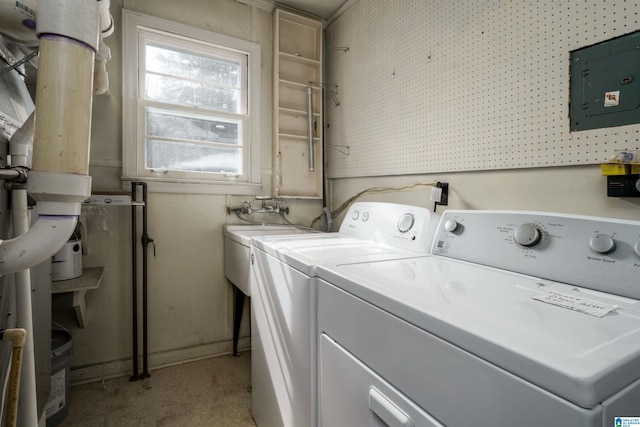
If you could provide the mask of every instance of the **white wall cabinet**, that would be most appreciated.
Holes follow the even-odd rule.
[[[323,56],[323,31],[322,22],[305,17],[277,8],[274,12],[274,149],[274,188],[276,197],[322,198],[323,160],[323,97],[322,84]],[[307,88],[311,88],[311,98]]]

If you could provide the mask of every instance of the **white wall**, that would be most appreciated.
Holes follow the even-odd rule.
[[[639,199],[607,198],[605,178],[600,175],[599,165],[616,149],[637,149],[640,145],[640,124],[591,131],[569,132],[569,51],[640,29],[636,8],[621,0],[608,2],[498,1],[425,1],[360,0],[327,27],[327,46],[348,47],[349,51],[328,51],[326,83],[338,85],[339,107],[327,100],[327,171],[331,184],[331,204],[334,208],[359,191],[374,186],[392,186],[439,180],[451,183],[450,208],[525,209],[640,219]],[[430,206],[428,190],[365,197]]]
[[[247,196],[219,195],[215,196],[149,193],[149,233],[157,248],[153,257],[153,246],[149,246],[149,368],[231,352],[233,291],[223,274],[223,224],[240,222],[226,213],[227,205],[236,206]],[[262,194],[271,194],[272,18],[271,12],[230,0],[111,0],[111,10],[116,22],[116,32],[105,41],[111,48],[113,59],[107,64],[110,80],[110,94],[96,97],[94,103],[90,170],[94,192],[122,192],[122,117],[121,9],[124,8],[258,43],[261,47],[261,158]],[[87,328],[78,328],[68,296],[56,296],[54,303],[54,318],[72,331],[75,345],[72,363],[72,382],[87,381],[131,373],[132,338],[131,243],[131,209],[127,207],[83,207],[83,218],[88,230],[85,243],[89,252],[83,260],[85,266],[102,266],[106,269],[100,288],[87,293]],[[320,210],[320,200],[290,200],[291,220],[308,225]],[[245,304],[241,344],[241,349],[249,346],[249,325],[248,310]],[[262,217],[256,214],[253,219],[263,221]],[[137,237],[142,233],[139,221]]]
[[[157,245],[156,256],[149,259],[149,342],[151,369],[158,366],[230,351],[232,292],[223,274],[222,245],[222,226],[238,220],[226,215],[226,205],[236,206],[245,197],[165,194],[151,193],[149,199],[149,233]],[[350,175],[348,164],[342,164],[339,175],[331,165],[341,153],[331,147],[327,148],[332,206],[336,206],[362,189],[381,185],[394,186],[424,181],[443,180],[451,184],[450,207],[482,209],[530,209],[640,219],[640,200],[606,198],[605,183],[596,165],[586,165],[455,172],[425,168],[408,172],[401,159],[383,177],[369,171],[376,165],[355,149],[357,126],[345,114],[368,114],[349,106],[349,90],[356,88],[341,81],[330,81],[336,75],[329,62],[327,83],[339,83],[340,107],[331,110],[331,101],[327,99],[329,124],[341,123],[342,128],[327,129],[328,143],[354,146],[348,159],[369,170],[360,176]],[[262,195],[271,193],[271,85],[272,80],[271,13],[230,0],[111,0],[117,30],[107,41],[114,58],[107,65],[111,82],[110,94],[95,98],[90,168],[94,191],[121,192],[121,65],[120,7],[260,43],[262,51],[261,144]],[[88,326],[79,330],[67,302],[56,301],[55,318],[72,330],[75,343],[71,380],[82,381],[126,374],[131,368],[131,287],[130,208],[84,208],[83,217],[89,231],[86,237],[89,253],[84,259],[85,266],[105,266],[104,278],[100,288],[87,294]],[[348,21],[349,30],[367,35],[380,29],[369,26],[371,13],[380,13],[391,19],[399,19],[394,13],[398,6],[418,1],[370,0],[358,2],[327,29],[330,47],[332,34]],[[513,17],[499,12],[501,5],[522,6],[528,2],[487,2],[486,14],[464,13],[464,27],[472,33],[484,30],[488,22],[497,27],[514,24]],[[381,200],[432,207],[428,191],[420,190],[365,197],[370,200]],[[293,200],[291,219],[308,225],[319,213],[320,201]],[[344,77],[358,80],[357,98],[360,105],[374,104],[383,86],[370,84],[371,79],[351,74]],[[451,3],[465,9],[469,2],[423,2],[432,7],[430,22],[455,22],[455,16],[440,15],[441,9]],[[585,44],[610,38],[601,25],[579,27],[585,34]],[[618,129],[606,137],[611,144],[637,143],[636,132],[626,133]],[[394,140],[364,140],[361,153],[375,153],[376,144],[388,144],[393,148]],[[533,116],[546,113],[524,91],[520,96],[531,108],[527,111]],[[382,114],[370,118],[385,125],[378,130],[388,133],[396,128],[381,109]],[[494,55],[516,48],[507,42],[495,46],[483,45]],[[543,76],[561,86],[566,83],[567,75],[562,67],[562,72]],[[382,64],[391,50],[370,48],[377,61]],[[554,9],[554,22],[568,22],[573,18],[564,11]],[[452,110],[469,108],[466,100],[453,97]],[[410,150],[420,150],[429,142],[419,139],[405,147]],[[455,159],[446,149],[438,153],[448,165]],[[438,47],[452,58],[461,51],[445,46]],[[403,30],[414,35],[422,24],[414,22]],[[539,51],[539,60],[547,63],[559,60]],[[496,69],[484,68],[476,71],[489,79]],[[565,148],[555,144],[553,154],[562,159]],[[537,149],[553,141],[553,137],[536,140]],[[585,8],[601,8],[601,2],[585,3]],[[433,120],[428,111],[421,111],[417,117]],[[639,28],[637,21],[627,25],[625,32]],[[498,134],[507,126],[498,122],[493,130]],[[246,312],[242,336],[249,334]],[[598,144],[598,137],[590,139],[591,149]],[[545,15],[545,5],[536,3],[541,14]],[[448,141],[454,141],[459,134],[447,134]],[[417,95],[427,98],[431,94],[417,91]],[[490,136],[485,136],[484,145],[491,144]],[[337,51],[330,55],[350,55]],[[393,8],[383,9],[391,1]]]

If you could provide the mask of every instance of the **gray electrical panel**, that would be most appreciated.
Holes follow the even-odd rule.
[[[570,109],[571,130],[576,131],[617,126],[636,123],[640,123],[640,31],[571,52]]]

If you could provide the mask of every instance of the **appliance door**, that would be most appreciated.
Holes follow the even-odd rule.
[[[252,313],[252,414],[258,427],[296,426],[295,427],[315,426],[316,376],[315,361],[311,359],[316,355],[315,320],[315,305],[311,300],[315,287],[315,280],[303,274],[262,251],[252,247],[251,277]]]
[[[321,405],[320,409],[320,425],[328,427],[341,426],[437,427],[443,427],[440,423],[420,408],[325,334],[320,338],[319,381]]]
[[[474,355],[347,292],[319,278],[317,282],[318,332],[330,337],[386,381],[443,424],[456,427],[479,426],[510,426],[533,427],[547,426],[598,427],[602,426],[602,407],[587,409],[578,407]],[[320,404],[322,414],[326,413],[323,389]],[[403,306],[398,303],[396,310],[402,312]],[[350,381],[344,380],[343,387]]]

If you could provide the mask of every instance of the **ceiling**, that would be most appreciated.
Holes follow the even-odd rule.
[[[278,0],[275,2],[321,17],[327,19],[331,17],[345,3],[349,0]]]

